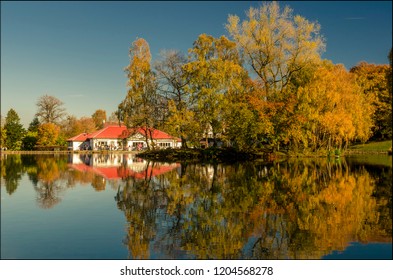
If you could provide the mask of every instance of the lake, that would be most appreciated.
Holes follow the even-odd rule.
[[[355,156],[336,159],[307,159],[276,162],[253,162],[225,164],[165,163],[145,161],[130,154],[6,155],[1,155],[1,259],[244,259],[392,259],[392,157],[385,155]]]

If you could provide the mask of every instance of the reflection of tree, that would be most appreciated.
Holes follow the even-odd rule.
[[[154,194],[154,189],[149,187],[149,183],[152,179],[151,176],[146,176],[144,180],[140,180],[130,177],[125,179],[125,185],[117,194],[116,199],[118,207],[124,212],[129,226],[127,230],[127,236],[124,241],[129,248],[130,258],[149,259],[149,241],[154,237],[155,225],[155,218],[156,209],[159,208],[158,201],[158,197]]]
[[[384,166],[379,166],[379,168],[372,168],[369,166],[365,167],[375,181],[378,187],[374,189],[373,196],[376,198],[380,224],[383,231],[382,235],[392,236],[392,184],[392,168]]]
[[[96,191],[101,191],[105,190],[106,182],[105,178],[104,178],[100,176],[94,176],[91,182],[91,184]]]
[[[153,167],[160,168],[162,164],[149,162],[144,167],[145,179],[138,179],[141,173],[130,172],[127,165],[118,167],[118,174],[124,175],[122,180],[106,180],[106,184],[118,190],[116,200],[118,208],[123,211],[127,221],[126,236],[124,240],[131,258],[178,258],[223,259],[243,258],[258,259],[318,259],[334,250],[344,250],[350,242],[391,241],[392,227],[392,166],[374,166],[342,160],[322,160],[290,161],[277,163],[241,163],[229,165],[215,164],[181,164],[179,168],[154,177]],[[38,155],[32,156],[8,155],[2,157],[1,164],[2,187],[10,194],[14,193],[25,172],[33,183],[39,207],[50,208],[60,202],[64,190],[80,183],[93,186],[97,189],[104,188],[103,177],[90,172],[84,172],[68,169],[66,156]]]
[[[3,157],[2,155],[1,166],[1,176],[4,180],[6,190],[9,195],[13,194],[16,190],[18,186],[23,173],[23,167],[21,159],[21,155],[6,155]]]
[[[391,220],[391,213],[386,206],[391,205],[391,191],[387,193],[376,191],[376,179],[364,168],[351,169],[344,160],[331,162],[325,160],[311,161],[297,161],[272,164],[247,163],[230,165],[202,165],[194,164],[182,165],[178,172],[170,172],[156,178],[140,181],[127,178],[125,187],[120,190],[117,197],[118,207],[125,212],[129,226],[126,241],[133,258],[150,258],[152,250],[159,251],[164,258],[173,257],[208,259],[226,259],[241,258],[264,259],[279,259],[290,258],[299,259],[320,258],[334,250],[344,250],[351,241],[367,242],[378,236],[391,239]]]
[[[39,180],[37,172],[36,156],[28,155],[22,155],[21,157],[23,166],[28,176],[28,177],[33,184],[33,186],[37,186]]]
[[[38,185],[34,187],[37,193],[37,201],[39,206],[46,209],[51,208],[55,205],[59,203],[61,200],[60,196],[62,191],[64,190],[66,186],[61,178],[62,177],[64,178],[67,166],[67,162],[65,157],[60,157],[56,155],[42,155],[36,157],[37,171],[37,176],[39,180]]]

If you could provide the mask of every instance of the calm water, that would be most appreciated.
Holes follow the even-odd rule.
[[[128,155],[115,154],[102,156],[58,155],[1,155],[1,259],[294,259],[392,259],[392,158],[387,156],[375,156],[334,159],[291,161],[277,163],[239,163],[230,165],[170,164],[143,161]]]

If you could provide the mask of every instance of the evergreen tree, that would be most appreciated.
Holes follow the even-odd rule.
[[[35,132],[39,131],[38,130],[38,128],[40,124],[39,120],[37,116],[35,116],[29,125],[28,131]]]
[[[20,119],[18,115],[14,109],[10,109],[7,114],[5,121],[5,125],[4,128],[6,131],[6,147],[11,150],[20,150],[22,145],[22,139],[24,135],[24,129],[21,123],[20,124]]]

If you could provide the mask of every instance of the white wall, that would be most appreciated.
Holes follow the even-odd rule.
[[[71,149],[71,147],[73,151],[75,151],[80,150],[80,146],[84,143],[79,141],[78,141],[74,141],[72,142],[68,142],[68,148]]]

